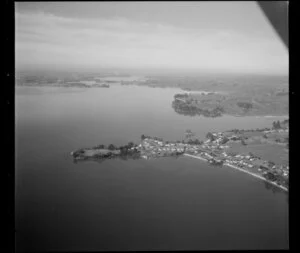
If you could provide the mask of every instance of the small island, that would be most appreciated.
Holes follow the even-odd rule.
[[[183,140],[171,141],[165,141],[161,138],[141,135],[141,143],[137,144],[130,142],[126,145],[118,147],[112,144],[107,146],[103,145],[99,145],[92,148],[82,148],[72,152],[71,153],[75,161],[94,160],[102,160],[115,158],[128,159],[147,159],[165,157],[176,157],[181,155],[206,161],[210,164],[216,166],[228,166],[248,174],[265,181],[285,191],[288,191],[289,179],[288,151],[289,147],[289,120],[285,120],[281,122],[277,121],[273,122],[272,128],[242,130],[234,129],[223,132],[219,132],[215,133],[211,132],[207,133],[205,141],[199,140],[191,130],[187,130]],[[285,157],[283,160],[271,161],[270,157],[276,158]]]

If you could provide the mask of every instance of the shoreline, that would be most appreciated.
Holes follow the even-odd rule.
[[[207,159],[197,156],[185,153],[182,155],[194,158],[207,162]]]
[[[273,185],[280,188],[281,189],[288,192],[288,189],[271,181],[268,180],[263,177],[258,175],[254,173],[248,172],[250,171],[245,170],[233,165],[228,163],[225,163],[223,164],[227,166],[238,170],[253,176]]]
[[[74,89],[78,89],[78,91],[81,91],[86,90],[92,88],[112,88],[110,87],[105,87],[88,85],[87,87],[72,86],[70,87],[66,86],[54,85],[15,85],[15,87],[28,88],[57,88]],[[224,113],[219,117],[226,116],[237,118],[249,117],[264,118],[274,118],[289,117],[289,114],[275,115],[238,115],[232,114]],[[164,87],[157,86],[143,85],[135,84],[131,84],[127,86],[131,86],[145,87],[154,88],[159,88],[164,89],[168,88],[173,90],[184,91],[179,87],[168,86]],[[112,86],[117,85],[122,86],[121,83],[115,83],[113,84],[109,84]],[[201,90],[192,90],[189,92],[199,92],[203,90]],[[179,98],[174,99],[182,102],[186,101]],[[214,91],[214,93],[220,93],[215,91]]]
[[[289,117],[289,114],[275,115],[250,115],[252,114],[248,115],[238,114],[226,113],[227,112],[223,113],[218,117],[226,116],[237,117],[248,117],[263,118],[267,118],[271,119],[274,118],[278,118],[285,117],[283,118]],[[176,100],[181,102],[185,103],[187,102],[183,99],[179,98],[176,97],[174,100],[175,102]]]
[[[247,174],[252,175],[252,176],[267,182],[268,183],[269,183],[287,192],[288,192],[288,189],[273,182],[268,180],[263,177],[256,174],[250,172],[246,170],[242,169],[238,167],[228,163],[224,163],[223,165],[236,169],[242,172],[247,173]],[[188,154],[183,154],[186,156],[198,159],[200,160],[207,161],[207,160],[201,157]]]

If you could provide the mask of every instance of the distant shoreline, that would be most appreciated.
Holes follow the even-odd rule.
[[[260,116],[263,117],[269,118],[280,117],[289,117],[289,115],[276,115],[278,116],[274,115],[268,115],[264,116]],[[257,117],[259,117],[258,115]]]
[[[289,117],[289,115],[238,115],[224,114],[225,115],[236,117],[250,117],[265,118],[270,118],[285,117]]]
[[[92,86],[88,85],[85,87],[73,86],[53,85],[16,85],[15,87],[18,89],[29,88],[33,88],[42,89],[46,88],[47,89],[55,89],[59,90],[59,89],[63,90],[68,89],[84,90],[84,91],[89,89],[92,88],[109,88],[109,86]],[[237,118],[249,117],[266,118],[271,118],[269,119],[280,117],[289,117],[289,114],[275,115],[242,115],[236,114],[224,113],[220,116],[229,116]],[[164,87],[156,86],[155,88],[165,89],[166,88],[174,89],[178,90],[181,88],[175,87]],[[186,101],[180,98],[175,98],[175,101],[185,102]],[[151,86],[143,85],[137,85],[135,86],[142,87],[147,87],[151,88]],[[121,84],[117,84],[120,85],[121,87]]]

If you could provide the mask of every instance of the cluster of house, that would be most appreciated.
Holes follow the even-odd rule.
[[[153,139],[151,138],[145,138],[139,146],[138,144],[138,149],[139,149],[141,153],[141,157],[147,159],[151,157],[153,158],[158,157],[174,155],[176,155],[184,153],[184,152],[196,154],[201,150],[201,146],[199,145],[195,145],[183,143],[166,143],[162,141]]]
[[[239,155],[231,156],[229,155],[225,152],[223,152],[222,155],[225,159],[226,162],[237,166],[241,168],[252,168],[255,166],[254,163],[254,161],[258,158],[255,158],[249,155]]]
[[[289,176],[289,165],[281,165],[279,166],[251,155],[240,155],[242,154],[232,155],[225,153],[227,152],[223,152],[218,155],[219,159],[225,162],[236,166],[243,169],[250,170],[253,172],[257,169],[257,173],[264,176],[268,174],[274,176],[279,176],[287,180]],[[217,149],[223,149],[229,147],[225,145],[220,145],[225,137],[223,133],[214,133],[214,141],[207,140],[203,146],[211,150],[215,150],[217,145]],[[231,136],[225,136],[230,140],[236,141],[241,138],[235,135]],[[289,131],[286,129],[274,130],[277,131]],[[210,156],[205,155],[206,157],[211,158]],[[272,129],[271,132],[275,132]]]
[[[256,157],[248,155],[242,155],[240,154],[233,156],[230,155],[225,152],[224,152],[222,153],[221,153],[220,157],[225,158],[225,161],[241,168],[258,168],[258,171],[263,173],[274,172],[275,174],[279,174],[285,176],[283,177],[288,177],[289,169],[289,167],[284,165],[277,166],[273,164]],[[214,147],[214,143],[219,146],[217,147],[220,148],[227,148],[230,146],[224,145],[220,145],[221,142],[222,144],[225,137],[225,135],[221,132],[217,133],[213,133],[215,140],[211,142],[209,139],[205,143],[207,147]],[[229,141],[236,141],[242,139],[238,136],[234,135],[230,136],[226,136],[226,139],[227,137]],[[270,132],[281,131],[288,131],[288,129],[278,129],[280,130],[276,130],[264,131],[266,132]]]
[[[212,141],[208,140],[208,142],[211,142],[218,145],[219,147],[224,148],[228,147],[230,146],[222,145],[224,143],[224,139],[227,139],[229,141],[238,141],[242,139],[241,137],[234,134],[230,136],[227,135],[227,137],[223,132],[220,132],[216,133],[212,133],[213,137],[214,135],[214,140]]]
[[[192,144],[182,143],[181,142],[177,143],[166,143],[162,141],[149,138],[145,138],[140,145],[137,146],[137,147],[141,153],[141,157],[146,159],[165,156],[176,155],[185,153],[202,157],[209,161],[213,159],[217,162],[219,162],[222,160],[217,159],[218,155],[214,153],[214,149],[219,147],[216,145],[203,144],[203,145]]]
[[[236,140],[237,136],[233,135],[229,137],[220,132],[221,133],[214,133],[214,138],[215,137],[213,141],[209,140],[205,141],[202,145],[189,144],[183,143],[167,143],[160,140],[155,139],[151,138],[145,138],[140,145],[137,146],[137,149],[141,152],[141,157],[146,159],[167,156],[177,155],[185,153],[203,158],[209,162],[217,163],[221,164],[225,162],[236,166],[240,168],[254,172],[263,175],[272,173],[271,174],[275,176],[279,175],[284,178],[288,179],[289,173],[289,166],[282,165],[278,166],[272,163],[263,160],[253,155],[245,155],[239,154],[235,155],[229,154],[224,151],[224,149],[230,146],[222,145],[224,137],[230,140]]]
[[[279,166],[269,162],[256,157],[254,157],[250,155],[240,155],[240,154],[233,156],[226,154],[226,152],[223,152],[222,155],[227,163],[231,164],[243,169],[251,169],[251,172],[255,172],[257,169],[256,173],[263,175],[263,176],[267,174],[274,176],[280,176],[284,178],[284,179],[288,179],[289,175],[289,166],[285,165],[281,165]]]

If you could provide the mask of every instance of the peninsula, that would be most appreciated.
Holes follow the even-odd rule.
[[[215,133],[211,132],[207,133],[205,142],[195,138],[195,134],[190,130],[186,131],[184,140],[178,141],[165,141],[161,138],[142,135],[140,144],[135,144],[131,141],[126,145],[118,147],[111,144],[107,146],[101,145],[91,148],[84,148],[71,152],[75,161],[80,160],[100,160],[116,158],[129,159],[127,158],[137,159],[141,158],[146,159],[185,155],[185,156],[202,160],[216,166],[228,166],[267,182],[283,190],[288,191],[289,181],[288,148],[289,135],[288,119],[281,122],[277,121],[273,122],[272,128],[244,130],[233,129],[228,131]]]

